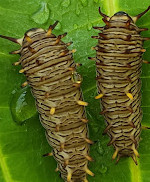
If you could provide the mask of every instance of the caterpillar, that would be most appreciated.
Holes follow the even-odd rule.
[[[99,7],[99,12],[103,19],[102,19],[106,25],[103,27],[93,27],[93,28],[101,31],[98,36],[92,36],[92,38],[98,39],[98,45],[92,49],[96,50],[96,57],[88,57],[96,62],[96,69],[97,77],[96,75],[98,94],[94,99],[101,99],[101,107],[102,111],[99,113],[103,115],[107,125],[106,129],[104,130],[104,134],[107,133],[110,138],[110,143],[109,141],[108,146],[113,145],[115,151],[112,157],[113,161],[117,157],[116,164],[120,159],[122,157],[127,156],[132,157],[133,161],[137,164],[137,157],[139,157],[139,154],[137,150],[139,145],[141,129],[142,112],[140,107],[141,103],[141,95],[140,91],[141,87],[141,82],[140,78],[142,62],[147,63],[149,62],[142,59],[142,54],[146,51],[143,47],[143,42],[150,39],[141,37],[140,33],[149,29],[145,28],[138,28],[135,24],[137,20],[147,12],[150,8],[150,5],[145,11],[141,13],[134,17],[129,16],[127,13],[121,11],[116,13],[111,17],[108,16],[102,13]]]
[[[93,143],[89,138],[86,114],[85,111],[85,107],[89,104],[83,101],[82,92],[80,88],[82,80],[80,75],[76,71],[76,65],[73,59],[73,54],[76,50],[69,50],[67,47],[73,43],[64,43],[61,39],[67,35],[67,33],[57,36],[51,33],[52,31],[58,23],[58,20],[52,25],[50,25],[49,29],[45,30],[41,28],[33,28],[27,31],[22,38],[18,39],[0,35],[1,38],[7,39],[18,44],[22,47],[18,50],[11,52],[11,54],[20,54],[20,60],[13,65],[20,65],[21,63],[22,68],[18,73],[24,73],[27,79],[27,81],[22,84],[23,88],[29,84],[30,87],[35,100],[41,123],[46,131],[46,137],[48,142],[53,149],[53,151],[44,155],[45,156],[53,156],[57,162],[57,171],[60,171],[63,180],[69,182],[87,182],[87,174],[94,176],[94,175],[88,168],[88,161],[93,161],[89,153],[89,145]]]

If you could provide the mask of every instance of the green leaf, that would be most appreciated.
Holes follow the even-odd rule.
[[[90,138],[96,142],[91,148],[91,155],[96,160],[88,167],[95,173],[95,177],[88,177],[89,181],[96,182],[150,182],[150,130],[143,130],[141,136],[141,140],[139,148],[140,158],[136,167],[131,158],[122,158],[117,165],[110,159],[114,151],[112,147],[106,147],[109,140],[109,136],[101,136],[105,126],[103,117],[99,115],[100,109],[99,101],[93,99],[97,95],[95,76],[95,65],[93,61],[87,60],[88,56],[94,56],[95,52],[90,49],[97,44],[96,40],[91,39],[91,35],[97,35],[98,31],[92,29],[92,26],[103,26],[104,24],[98,12],[98,7],[101,6],[103,12],[110,16],[119,11],[124,11],[133,16],[145,10],[150,5],[148,0],[141,1],[137,0],[133,1],[129,0],[77,0],[47,0],[43,1],[39,0],[6,0],[0,2],[0,34],[18,38],[22,37],[27,30],[36,27],[40,27],[46,29],[57,20],[59,20],[59,24],[53,32],[58,35],[68,31],[68,35],[64,39],[65,42],[73,41],[75,43],[69,48],[78,50],[74,55],[75,61],[83,64],[79,71],[83,77],[84,81],[82,85],[85,100],[90,103],[86,110],[89,121]],[[25,76],[19,74],[19,66],[15,67],[11,65],[20,58],[16,55],[9,55],[8,53],[13,50],[17,50],[19,46],[9,41],[0,39],[0,103],[0,182],[42,182],[58,182],[62,181],[58,173],[55,173],[56,163],[52,157],[43,158],[42,155],[51,151],[51,147],[47,143],[44,132],[35,109],[34,102],[29,90],[21,90],[21,85],[25,80]],[[143,116],[142,125],[146,126],[150,126],[149,116],[150,116],[150,65],[143,65],[142,70],[142,102]],[[138,27],[150,28],[150,20],[149,22],[150,11],[137,22]],[[144,60],[149,60],[150,44],[148,40],[144,45],[147,51],[144,55]],[[150,37],[150,31],[142,33],[144,37]]]

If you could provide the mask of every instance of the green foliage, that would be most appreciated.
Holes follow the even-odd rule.
[[[96,142],[91,148],[91,155],[96,161],[90,164],[89,168],[95,173],[95,177],[88,177],[89,181],[96,182],[150,182],[150,130],[142,130],[141,140],[139,148],[140,158],[136,167],[131,158],[122,158],[117,166],[111,159],[113,152],[113,147],[106,147],[109,140],[109,136],[102,136],[102,132],[105,127],[103,117],[99,116],[100,108],[98,100],[93,99],[97,95],[95,77],[95,63],[87,59],[88,56],[94,56],[95,52],[91,50],[91,47],[96,45],[97,41],[92,39],[90,35],[96,35],[99,33],[91,27],[97,25],[102,26],[104,25],[98,13],[98,7],[101,6],[103,12],[111,16],[116,12],[123,10],[133,16],[141,12],[147,8],[149,4],[149,0],[140,1],[140,0],[89,0],[47,0],[43,1],[39,0],[0,0],[0,34],[19,38],[23,36],[24,32],[34,27],[41,27],[45,29],[57,20],[61,21],[53,32],[58,35],[68,31],[67,37],[63,39],[66,42],[73,41],[74,43],[69,49],[77,48],[77,51],[74,56],[75,61],[83,64],[79,71],[82,75],[84,81],[82,85],[85,100],[90,103],[87,109],[87,114],[89,121],[90,138]],[[20,58],[16,55],[9,55],[8,53],[19,48],[19,46],[9,41],[0,39],[0,118],[0,182],[7,182],[57,182],[61,181],[59,174],[54,172],[56,167],[56,163],[52,157],[47,158],[43,158],[42,155],[51,151],[51,149],[47,142],[44,134],[44,130],[41,125],[37,114],[35,108],[33,99],[28,88],[21,90],[21,85],[25,80],[25,76],[18,73],[20,68],[11,65]],[[150,106],[150,65],[143,65],[142,70],[142,100],[143,118],[142,125],[149,126]],[[149,21],[150,11],[137,22],[138,27],[150,28],[150,23]],[[144,55],[144,60],[150,60],[150,40],[143,45],[148,50]],[[150,32],[148,31],[141,34],[146,37],[150,37]]]

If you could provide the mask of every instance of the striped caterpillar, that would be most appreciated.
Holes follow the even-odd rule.
[[[139,154],[137,150],[139,144],[140,138],[141,128],[142,112],[140,107],[141,103],[141,95],[140,91],[141,87],[141,82],[140,78],[142,62],[149,63],[146,61],[142,60],[142,54],[146,51],[143,47],[143,42],[150,39],[141,37],[140,33],[149,29],[145,28],[138,28],[134,23],[149,10],[150,5],[145,11],[141,13],[134,17],[129,16],[126,12],[121,12],[115,13],[111,18],[101,12],[101,10],[99,7],[99,12],[102,17],[104,22],[106,25],[103,27],[92,27],[101,31],[98,36],[92,36],[92,38],[98,39],[98,45],[92,49],[96,49],[96,58],[89,57],[89,59],[96,61],[97,82],[98,94],[94,99],[101,99],[102,112],[101,113],[104,117],[107,124],[107,128],[103,132],[108,134],[110,138],[108,145],[113,145],[115,151],[112,157],[113,160],[117,157],[116,163],[121,157],[126,156],[130,156],[134,161],[137,165],[137,157],[139,157]]]
[[[71,51],[67,48],[72,42],[66,44],[60,40],[68,34],[66,33],[56,37],[52,32],[58,22],[57,20],[53,25],[51,25],[47,31],[34,28],[27,31],[22,39],[17,39],[0,35],[1,38],[4,38],[21,45],[21,49],[11,52],[11,54],[20,54],[21,56],[18,62],[14,63],[15,66],[21,64],[22,68],[19,72],[25,74],[27,78],[26,82],[21,85],[24,87],[29,84],[36,102],[37,109],[40,115],[40,120],[43,126],[46,130],[46,137],[49,144],[53,147],[53,152],[44,155],[49,156],[53,155],[57,163],[57,170],[61,172],[61,177],[68,182],[87,182],[87,174],[94,176],[94,175],[88,168],[88,161],[92,161],[92,159],[89,155],[89,145],[93,143],[88,137],[88,131],[86,115],[84,106],[89,105],[82,100],[82,93],[80,87],[81,81],[81,77],[76,71],[76,65],[73,60],[73,54],[74,50]]]

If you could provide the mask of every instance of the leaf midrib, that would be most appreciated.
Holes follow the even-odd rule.
[[[3,176],[6,182],[13,182],[13,180],[10,174],[10,172],[6,163],[3,152],[2,151],[1,146],[0,149],[0,165],[2,170]]]

